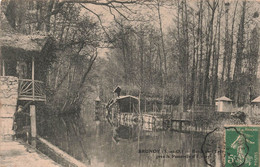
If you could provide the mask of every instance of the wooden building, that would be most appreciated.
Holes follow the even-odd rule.
[[[11,27],[6,18],[4,13],[0,11],[0,61],[1,65],[0,72],[0,76],[13,76],[19,78],[19,85],[18,96],[19,100],[45,101],[46,97],[44,93],[44,85],[43,81],[45,80],[47,71],[47,67],[50,63],[50,60],[55,56],[51,53],[54,47],[54,41],[47,36],[39,35],[25,35],[17,32]]]
[[[110,107],[114,107],[116,112],[121,113],[137,113],[139,112],[138,107],[139,99],[137,97],[129,95],[125,95],[127,96],[120,96],[114,99],[114,101],[111,105]]]
[[[232,105],[232,101],[231,99],[226,97],[227,96],[222,96],[222,97],[215,99],[216,111],[221,112],[232,112],[233,107]]]
[[[1,10],[1,5],[0,7],[0,77],[0,126],[0,139],[6,139],[10,140],[10,136],[13,135],[12,127],[13,123],[13,117],[18,105],[22,106],[23,110],[30,108],[31,131],[32,137],[36,137],[36,115],[35,103],[31,102],[39,101],[43,102],[46,101],[45,88],[44,80],[46,79],[47,69],[54,57],[53,51],[55,46],[53,40],[47,36],[41,35],[26,35],[19,33],[12,28],[6,18],[4,13]]]

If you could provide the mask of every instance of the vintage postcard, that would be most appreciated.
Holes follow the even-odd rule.
[[[0,0],[0,167],[47,167],[51,166],[78,167],[255,167],[260,166],[259,158],[260,92],[260,0],[255,0]]]

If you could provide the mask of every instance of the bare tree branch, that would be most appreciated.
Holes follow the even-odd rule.
[[[118,12],[122,17],[129,21],[129,19],[121,12],[112,4],[111,3],[112,8]]]
[[[123,28],[123,25],[117,20],[115,15],[114,14],[111,9],[111,7],[109,7],[109,10],[111,14],[112,16],[113,14],[114,20],[119,26]]]
[[[134,4],[142,1],[132,0],[125,1],[121,0],[123,1],[117,0],[109,0],[106,2],[102,2],[98,0],[61,0],[61,2],[74,3],[85,3],[97,5],[107,5],[105,6],[112,4],[112,3],[123,4]]]
[[[107,32],[104,26],[103,25],[102,21],[99,15],[85,6],[84,5],[80,3],[80,7],[81,5],[82,7],[90,12],[95,15],[98,19],[101,26],[101,27],[110,41],[112,40],[108,33]]]
[[[124,4],[121,5],[133,14],[137,14],[137,12],[134,12]]]

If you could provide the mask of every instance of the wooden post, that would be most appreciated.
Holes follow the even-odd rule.
[[[141,113],[141,98],[140,100],[141,95],[140,97],[140,91],[139,93],[138,106],[139,113]]]
[[[35,71],[34,57],[33,55],[32,60],[32,92],[33,90],[32,95],[33,95],[33,99],[34,101],[35,92],[35,88],[34,85],[35,87],[34,82],[34,77],[35,73],[34,69]]]
[[[36,124],[36,112],[35,105],[30,105],[30,113],[31,127],[31,135],[34,139],[37,135]]]
[[[36,148],[37,144],[36,138],[33,138],[31,141],[31,146],[34,148]]]
[[[130,99],[130,114],[132,111],[132,106],[131,108],[132,103],[131,102],[131,97]]]
[[[172,103],[170,106],[171,116],[171,118],[173,118],[173,114],[172,107]]]
[[[165,97],[164,92],[164,87],[163,89],[163,98],[162,102],[161,115],[163,114],[164,106],[164,99],[165,101],[164,97],[165,99],[164,95]]]
[[[3,61],[3,67],[2,72],[3,74],[1,75],[5,76],[5,61],[3,59],[2,63]]]
[[[3,58],[1,50],[1,45],[0,48],[0,54],[1,66],[1,71],[0,69],[1,73],[0,75],[5,76],[5,62]]]
[[[152,106],[153,106],[153,117],[155,113],[155,111],[154,102]]]
[[[179,130],[182,130],[182,121],[179,121]]]
[[[146,114],[146,98],[144,99],[145,101],[145,107],[144,111]]]

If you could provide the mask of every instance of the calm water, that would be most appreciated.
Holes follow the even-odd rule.
[[[207,166],[206,162],[212,166],[221,166],[222,162],[221,158],[222,137],[221,135],[213,133],[207,136],[206,141],[205,138],[207,133],[198,132],[190,133],[183,133],[169,130],[159,130],[148,124],[140,125],[128,123],[117,123],[114,125],[109,124],[105,119],[101,120],[95,121],[93,117],[90,117],[81,124],[77,121],[71,121],[71,118],[67,119],[61,119],[55,123],[56,129],[54,135],[44,137],[56,145],[76,158],[86,163],[90,160],[91,162],[91,166],[120,167],[146,167],[150,166],[179,167],[200,167]],[[203,154],[201,149],[207,153]]]

